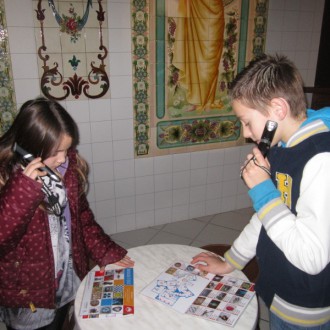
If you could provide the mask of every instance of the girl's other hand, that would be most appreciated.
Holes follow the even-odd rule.
[[[119,261],[114,263],[116,265],[126,268],[133,267],[135,263],[130,257],[126,255],[124,258]]]

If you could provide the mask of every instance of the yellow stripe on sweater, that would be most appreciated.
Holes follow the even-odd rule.
[[[330,319],[326,318],[322,318],[317,320],[304,320],[297,318],[289,316],[285,314],[278,309],[272,305],[270,308],[270,310],[275,312],[277,315],[282,317],[282,319],[293,322],[294,323],[300,325],[304,325],[315,326],[320,325],[325,323]]]
[[[311,131],[309,131],[305,134],[300,137],[300,138],[295,140],[290,146],[291,147],[295,146],[296,145],[301,142],[301,141],[306,139],[311,136],[323,131],[326,131],[327,127],[324,125],[322,125],[322,126],[315,129]]]
[[[267,213],[268,213],[273,209],[279,205],[283,203],[281,199],[277,199],[276,201],[270,204],[266,207],[265,207],[263,211],[259,214],[258,215],[261,221],[263,220]]]

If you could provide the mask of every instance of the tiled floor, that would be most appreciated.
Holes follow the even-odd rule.
[[[130,248],[143,245],[163,243],[182,244],[195,246],[199,247],[207,244],[220,243],[232,244],[241,231],[248,222],[253,213],[252,209],[248,208],[220,214],[176,222],[169,224],[131,231],[112,235],[112,239],[126,248]],[[269,330],[269,323],[268,310],[260,299],[259,301],[259,312],[260,310],[259,325],[261,330]]]
[[[199,247],[207,244],[220,243],[232,244],[241,231],[248,222],[253,212],[252,209],[248,208],[220,214],[187,220],[159,226],[152,227],[126,232],[116,234],[111,236],[115,241],[126,248],[130,248],[142,245],[165,243],[180,244],[190,245]],[[269,330],[268,311],[262,301],[259,301],[260,312],[259,325],[261,330]],[[0,330],[5,329],[0,322]]]

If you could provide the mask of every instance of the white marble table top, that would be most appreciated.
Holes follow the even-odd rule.
[[[199,248],[190,246],[171,244],[159,244],[155,245],[148,245],[136,247],[128,250],[128,255],[135,260],[134,273],[134,283],[135,289],[134,294],[135,314],[131,316],[103,319],[80,319],[79,314],[80,307],[85,285],[85,280],[83,280],[78,290],[75,302],[74,310],[76,321],[76,328],[83,330],[108,329],[117,330],[151,330],[160,329],[164,330],[183,329],[234,329],[243,330],[254,329],[257,321],[258,310],[257,297],[253,298],[239,319],[234,328],[193,316],[179,313],[166,306],[140,294],[140,291],[152,281],[174,261],[179,260],[190,262],[193,256],[203,251]],[[235,270],[232,275],[240,278],[247,279],[245,275],[240,271]],[[106,267],[112,269],[112,265]]]

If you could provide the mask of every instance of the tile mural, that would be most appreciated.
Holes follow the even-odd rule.
[[[253,58],[264,51],[267,20],[268,0],[131,0],[132,21],[133,97],[135,124],[135,157],[150,156],[236,146],[244,144],[240,124],[232,110],[227,97],[227,87],[237,73]]]
[[[35,14],[35,20],[40,86],[42,93],[47,97],[58,100],[110,98],[110,89],[108,64],[108,31],[106,14],[107,0],[33,0],[33,6]]]
[[[10,55],[9,43],[7,27],[4,0],[0,0],[0,117],[0,136],[2,136],[8,129],[11,125],[14,119],[17,112],[17,108],[12,71]]]

